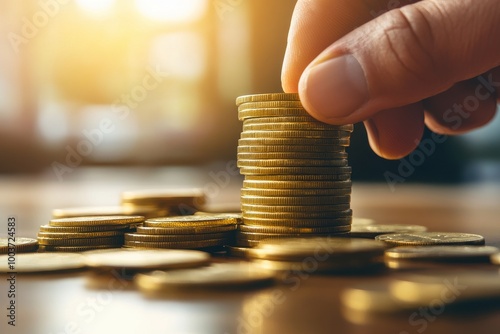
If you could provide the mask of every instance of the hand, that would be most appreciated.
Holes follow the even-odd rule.
[[[378,155],[390,159],[400,158],[408,154],[419,144],[424,128],[424,122],[433,131],[444,134],[459,134],[479,127],[489,122],[495,115],[500,88],[500,0],[423,0],[418,2],[407,0],[298,0],[292,19],[282,73],[282,84],[285,92],[299,92],[303,105],[313,117],[330,124],[343,124],[364,121],[371,147]],[[377,16],[381,12],[396,5],[400,7]]]

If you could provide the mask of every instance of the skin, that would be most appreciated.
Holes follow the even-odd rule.
[[[398,159],[410,153],[419,143],[425,126],[438,133],[451,135],[464,133],[487,124],[495,115],[500,89],[500,0],[430,0],[298,0],[292,18],[282,72],[282,85],[285,92],[298,92],[307,111],[320,121],[338,125],[363,121],[373,150],[380,156],[389,159]],[[462,106],[470,102],[467,110]]]

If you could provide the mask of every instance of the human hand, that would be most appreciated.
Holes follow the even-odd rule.
[[[418,146],[425,124],[435,132],[445,134],[460,134],[479,127],[489,122],[495,115],[500,89],[500,0],[424,0],[416,2],[409,0],[298,0],[292,19],[282,73],[282,83],[285,93],[299,92],[303,105],[313,117],[330,124],[343,124],[364,121],[371,147],[380,156],[390,159],[402,158]],[[396,6],[400,7],[377,17],[378,12]]]

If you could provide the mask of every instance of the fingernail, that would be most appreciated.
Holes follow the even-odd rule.
[[[359,63],[352,55],[346,55],[325,61],[313,66],[304,73],[301,79],[299,89],[303,98],[305,107],[322,118],[327,119],[331,119],[342,118],[348,116],[354,112],[367,102],[369,98],[368,88],[364,72]]]

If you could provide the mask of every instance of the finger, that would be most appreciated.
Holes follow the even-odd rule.
[[[498,18],[500,11],[500,2],[496,0],[483,0],[480,7],[472,0],[441,1],[437,0],[428,0],[393,10],[365,24],[334,43],[315,59],[304,72],[299,83],[299,94],[306,109],[317,119],[334,124],[353,123],[369,118],[379,111],[412,103],[445,91],[457,82],[465,80],[498,66],[500,62],[500,43],[492,43],[490,36],[500,36],[500,24]]]
[[[424,112],[422,103],[416,103],[403,107],[386,110],[380,112],[364,122],[370,145],[374,152],[380,156],[387,159],[399,159],[405,156],[411,152],[418,146],[424,130]]]

